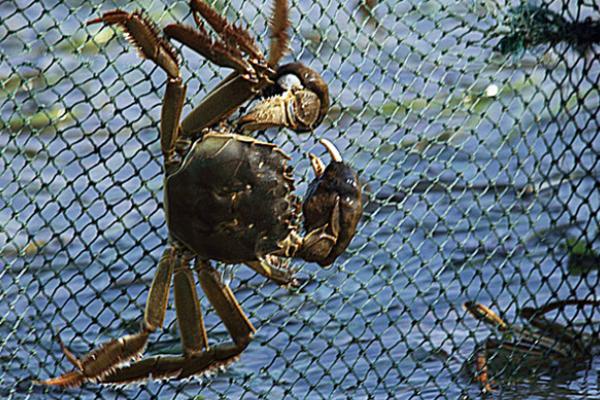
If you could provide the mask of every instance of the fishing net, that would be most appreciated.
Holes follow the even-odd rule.
[[[599,167],[597,26],[600,10],[595,1],[535,3],[492,1],[291,0],[292,53],[283,61],[298,60],[321,72],[332,94],[332,108],[322,126],[308,134],[269,130],[258,137],[277,143],[292,156],[300,194],[311,177],[305,152],[323,153],[317,139],[328,137],[360,174],[365,190],[365,213],[353,243],[330,269],[293,261],[303,285],[298,290],[281,288],[242,266],[218,266],[258,332],[237,363],[212,376],[186,381],[156,381],[119,388],[88,384],[79,389],[61,390],[34,385],[33,380],[53,377],[72,369],[54,336],[59,335],[75,354],[82,355],[100,343],[138,330],[151,280],[167,238],[162,203],[162,172],[158,128],[166,75],[151,62],[140,60],[118,30],[84,23],[111,8],[142,9],[160,26],[179,21],[194,24],[186,1],[147,1],[13,0],[0,3],[0,397],[5,398],[339,398],[479,398],[485,389],[502,398],[599,398],[600,360],[592,350],[598,339],[599,262],[598,253]],[[184,114],[228,73],[177,45],[188,90]],[[266,47],[270,3],[262,0],[212,2],[231,21],[242,21]],[[146,355],[181,352],[171,298],[164,329],[151,336]],[[521,317],[548,304],[569,300],[588,301],[586,306],[559,307],[543,315],[546,324],[557,328],[552,335]],[[229,340],[226,330],[205,299],[201,299],[211,344]],[[480,304],[501,316],[509,328],[490,327],[489,320],[474,317],[462,306]],[[566,363],[561,350],[577,359]]]

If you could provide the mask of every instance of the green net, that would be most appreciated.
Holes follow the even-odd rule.
[[[220,268],[258,332],[237,363],[210,377],[185,381],[153,381],[140,385],[111,387],[89,384],[80,389],[58,390],[33,385],[33,379],[47,379],[72,369],[53,336],[58,334],[75,353],[83,355],[98,344],[139,330],[148,289],[167,237],[162,206],[161,157],[158,130],[165,75],[157,66],[139,59],[117,30],[85,25],[85,21],[113,8],[143,9],[160,27],[178,20],[193,24],[186,1],[147,1],[11,0],[0,3],[0,398],[272,398],[480,398],[486,384],[473,378],[487,372],[495,396],[506,398],[600,398],[600,358],[593,353],[599,342],[599,306],[561,308],[544,315],[546,322],[562,326],[560,333],[529,337],[522,311],[562,300],[599,300],[598,155],[599,64],[597,54],[599,7],[594,1],[535,3],[492,1],[375,1],[291,0],[292,56],[321,72],[332,93],[332,108],[324,124],[311,134],[268,131],[260,137],[278,144],[292,156],[301,194],[310,176],[305,151],[321,152],[316,140],[323,136],[333,141],[362,177],[366,192],[365,215],[349,250],[329,269],[295,261],[304,284],[298,291],[281,288],[244,267]],[[178,45],[188,90],[184,114],[227,74]],[[266,46],[269,1],[226,1],[214,5],[231,20],[243,21]],[[152,335],[146,354],[180,353],[181,347],[171,304],[164,329]],[[466,301],[486,305],[512,325],[510,332],[494,329],[464,311]],[[210,344],[228,340],[227,331],[204,298]],[[556,355],[574,329],[577,333],[566,348],[569,360]]]

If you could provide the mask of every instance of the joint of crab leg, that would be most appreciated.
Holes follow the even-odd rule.
[[[127,38],[134,47],[138,50],[140,57],[149,59],[153,61],[158,65],[168,74],[170,78],[178,78],[180,74],[176,52],[167,41],[160,35],[158,30],[154,23],[141,12],[137,11],[131,14],[118,9],[104,13],[101,17],[93,19],[87,22],[87,25],[102,23],[109,25],[118,25],[125,31]]]

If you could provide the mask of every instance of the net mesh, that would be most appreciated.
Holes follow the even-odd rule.
[[[158,128],[166,75],[157,67],[139,59],[118,30],[85,25],[85,21],[113,8],[142,9],[160,26],[179,21],[193,22],[185,1],[140,1],[14,0],[0,3],[0,396],[4,398],[162,398],[460,398],[479,397],[485,385],[475,379],[474,363],[486,354],[494,393],[507,398],[600,398],[600,360],[586,344],[598,342],[598,307],[576,307],[546,315],[550,321],[581,331],[569,351],[585,343],[580,363],[566,362],[535,339],[533,349],[542,349],[542,358],[522,350],[523,330],[506,335],[469,316],[462,306],[467,301],[485,304],[514,326],[530,326],[518,316],[525,307],[541,307],[553,301],[576,299],[598,300],[598,141],[599,66],[594,43],[600,11],[594,1],[535,3],[495,1],[375,1],[291,0],[292,27],[292,57],[321,72],[334,99],[328,118],[314,133],[266,132],[260,138],[277,143],[292,156],[301,193],[310,177],[305,152],[321,153],[317,138],[330,138],[362,177],[366,192],[365,215],[350,247],[329,270],[295,261],[304,284],[299,290],[287,290],[265,280],[244,267],[220,268],[258,332],[237,363],[210,377],[183,382],[154,381],[138,386],[111,387],[89,384],[80,389],[59,390],[33,385],[33,379],[46,379],[71,369],[54,337],[57,333],[76,354],[84,354],[101,342],[138,331],[149,286],[167,237],[162,206],[162,178]],[[184,114],[227,74],[178,45],[188,92]],[[232,21],[242,21],[266,47],[269,1],[223,1],[212,4]],[[164,329],[152,335],[146,354],[180,353],[181,348],[171,303]],[[228,340],[226,329],[203,298],[210,344]]]

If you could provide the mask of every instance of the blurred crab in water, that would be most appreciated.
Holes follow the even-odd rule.
[[[585,361],[593,356],[594,348],[600,345],[600,332],[597,330],[590,334],[572,326],[568,327],[543,316],[554,310],[563,310],[570,306],[574,306],[581,310],[586,306],[599,307],[600,301],[574,300],[553,302],[537,309],[526,307],[521,309],[519,315],[527,321],[530,326],[509,325],[499,316],[486,306],[472,302],[467,302],[463,306],[467,312],[477,319],[493,327],[502,334],[502,340],[488,338],[482,346],[477,348],[468,366],[484,392],[492,392],[493,376],[497,377],[501,374],[512,377],[535,374],[541,371],[560,370],[563,375],[569,367],[573,370],[585,368]],[[586,321],[587,325],[591,325],[590,321]]]
[[[107,342],[79,360],[61,343],[65,356],[77,368],[61,376],[40,382],[45,385],[78,386],[88,381],[126,383],[151,378],[184,378],[205,373],[233,362],[248,345],[255,330],[228,287],[210,263],[211,259],[230,264],[243,263],[279,284],[292,286],[296,280],[281,258],[298,257],[327,267],[345,250],[353,237],[362,212],[361,190],[356,173],[344,163],[337,149],[328,140],[321,140],[333,160],[327,167],[316,155],[309,154],[316,177],[309,187],[303,203],[293,194],[294,182],[288,156],[276,145],[256,140],[240,133],[270,127],[288,127],[296,131],[310,131],[322,121],[329,107],[328,88],[318,73],[299,63],[277,66],[287,47],[288,10],[286,0],[275,0],[270,26],[271,36],[269,59],[265,59],[249,32],[231,24],[201,0],[191,0],[191,6],[197,29],[179,24],[168,25],[164,30],[166,36],[181,42],[217,65],[230,68],[235,71],[214,88],[202,102],[180,123],[186,88],[182,81],[175,52],[158,30],[141,12],[110,11],[89,22],[121,26],[142,57],[152,60],[168,74],[168,80],[162,108],[160,132],[165,174],[164,208],[169,232],[169,243],[162,256],[150,289],[140,332]],[[149,335],[163,325],[172,278],[174,282],[174,300],[184,354],[177,356],[156,356],[138,360],[146,345]],[[203,291],[233,338],[233,342],[209,346],[191,267],[192,262]],[[225,119],[251,98],[267,96],[254,109],[232,124]],[[202,17],[218,36],[212,39],[202,22]],[[300,218],[307,233],[300,236]]]

